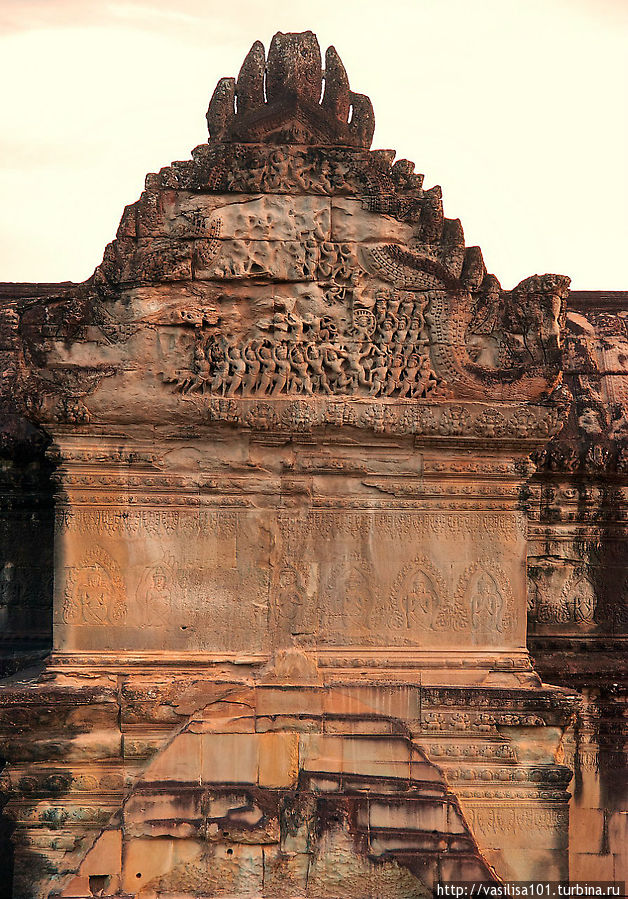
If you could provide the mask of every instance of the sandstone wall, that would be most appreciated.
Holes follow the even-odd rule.
[[[4,287],[2,311],[3,596],[3,680],[0,698],[6,810],[15,849],[4,856],[17,896],[418,896],[451,879],[622,878],[626,807],[616,783],[625,773],[625,630],[626,364],[624,315],[569,312],[567,277],[535,274],[508,292],[486,271],[479,248],[465,246],[461,222],[444,218],[440,188],[426,190],[412,163],[370,148],[374,121],[369,99],[353,92],[333,47],[322,62],[315,36],[276,34],[268,52],[256,42],[236,79],[221,79],[208,108],[209,143],[148,178],[140,200],[128,207],[100,266],[85,284]]]

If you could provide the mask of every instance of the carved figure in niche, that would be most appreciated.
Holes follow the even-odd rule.
[[[556,623],[565,624],[573,621],[573,613],[566,601],[563,600],[557,604],[539,601],[535,616],[537,621],[544,624],[554,624]]]
[[[126,614],[126,607],[122,577],[119,568],[112,558],[99,547],[95,547],[86,554],[80,566],[67,568],[63,617],[64,623],[79,625],[123,624]]]
[[[305,587],[301,575],[296,568],[290,565],[285,565],[281,570],[279,576],[279,595],[278,614],[284,626],[292,633],[296,630],[299,611],[305,602],[306,594]]]
[[[2,565],[0,569],[0,608],[7,607],[13,604],[18,604],[22,598],[23,586],[20,582],[19,577],[20,571],[13,562],[9,561]]]
[[[76,598],[82,609],[83,624],[104,624],[107,619],[106,581],[102,573],[98,568],[86,570],[76,589]]]
[[[171,591],[167,585],[174,582],[175,572],[171,564],[165,563],[149,567],[145,570],[139,583],[136,595],[136,603],[143,624],[149,623],[155,626],[163,626],[169,623],[171,611]]]
[[[596,598],[595,589],[592,583],[587,577],[583,576],[577,582],[572,592],[572,600],[574,612],[574,620],[578,623],[583,623],[588,624],[593,623],[596,606]]]
[[[316,610],[311,601],[311,587],[312,573],[308,565],[300,563],[290,564],[285,562],[278,575],[277,602],[275,608],[279,633],[289,634],[293,637],[306,637],[314,630]]]
[[[402,598],[402,606],[403,624],[406,628],[410,628],[420,622],[428,627],[432,627],[440,605],[440,601],[434,587],[426,573],[419,569],[413,572],[408,582],[404,586],[404,592]]]
[[[362,560],[351,562],[344,584],[344,616],[351,629],[357,628],[364,629],[368,624],[373,604],[373,597],[368,576],[369,569],[365,568]]]
[[[363,636],[372,629],[375,602],[371,586],[374,582],[372,567],[360,554],[354,553],[334,566],[327,577],[319,611],[319,627],[324,638],[328,632],[332,635],[342,635],[343,640],[358,634]]]
[[[589,576],[581,570],[576,569],[566,582],[559,597],[554,598],[551,593],[540,602],[536,611],[536,618],[540,623],[549,624],[571,624],[590,625],[594,623],[597,601],[595,586]]]
[[[500,633],[503,629],[501,615],[504,603],[503,598],[493,578],[487,572],[481,572],[475,581],[470,594],[470,601],[471,621],[474,628],[483,628],[491,621],[495,621],[495,626]]]
[[[450,618],[446,587],[441,575],[428,559],[420,557],[402,567],[394,583],[389,602],[389,619],[382,622],[384,627],[408,631],[419,630],[443,630],[448,624]]]
[[[494,632],[501,634],[510,630],[514,624],[514,601],[508,580],[503,571],[491,561],[472,563],[460,579],[455,596],[456,612],[470,622],[472,629],[485,635]]]

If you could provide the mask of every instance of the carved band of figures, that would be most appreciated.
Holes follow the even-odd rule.
[[[277,312],[271,319],[261,320],[256,325],[257,334],[244,343],[218,329],[209,334],[199,331],[194,348],[193,374],[174,379],[182,392],[206,392],[228,397],[239,395],[275,396],[286,394],[309,395],[352,395],[418,398],[429,394],[439,384],[428,354],[429,339],[424,314],[428,301],[426,296],[400,291],[382,291],[376,296],[373,308],[353,307],[352,324],[346,328],[332,316],[298,315],[291,312]]]

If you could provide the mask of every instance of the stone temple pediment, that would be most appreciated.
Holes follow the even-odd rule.
[[[236,78],[221,78],[208,106],[209,140],[186,158],[149,175],[139,200],[125,208],[117,234],[92,277],[82,284],[40,285],[0,306],[1,420],[0,612],[6,615],[9,647],[41,635],[43,668],[0,684],[3,787],[14,822],[16,899],[291,897],[346,899],[424,897],[447,881],[558,880],[568,877],[570,766],[592,762],[601,706],[594,690],[576,742],[572,726],[580,697],[542,682],[528,651],[528,626],[553,679],[581,689],[570,641],[582,640],[608,679],[617,669],[603,641],[624,626],[626,477],[624,344],[604,337],[620,320],[567,315],[568,277],[535,274],[508,291],[486,270],[479,247],[466,247],[461,222],[444,217],[440,187],[426,189],[412,162],[371,147],[374,119],[369,98],[353,92],[335,49],[322,56],[314,34],[275,34],[268,52],[256,41]],[[605,810],[599,845],[615,845],[615,837]],[[581,802],[594,793],[580,768]],[[594,495],[586,481],[593,470],[602,484]],[[599,586],[608,569],[612,593]]]
[[[41,420],[145,420],[184,421],[191,415],[252,429],[288,431],[347,426],[402,434],[463,433],[470,437],[546,435],[557,428],[556,389],[560,381],[560,334],[569,279],[557,275],[531,276],[509,292],[485,268],[479,247],[466,247],[461,222],[444,218],[440,187],[426,188],[409,160],[394,160],[394,151],[369,149],[374,124],[369,100],[350,91],[346,73],[333,47],[327,51],[324,72],[315,35],[275,35],[266,59],[259,41],[251,48],[237,79],[221,79],[208,107],[209,143],[193,150],[192,157],[148,176],[142,197],[125,210],[115,241],[107,247],[102,263],[87,283],[24,313],[24,351],[11,394],[29,404],[36,393]],[[488,420],[481,405],[488,397],[494,405]]]

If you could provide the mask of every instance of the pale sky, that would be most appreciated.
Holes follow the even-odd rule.
[[[207,140],[205,112],[218,77],[235,75],[255,38],[268,46],[274,31],[315,30],[323,50],[333,42],[345,64],[353,90],[371,95],[377,121],[373,148],[393,148],[425,174],[425,186],[442,185],[446,216],[461,218],[468,245],[480,244],[488,267],[507,288],[533,273],[554,272],[570,275],[574,289],[628,289],[628,0],[307,0],[76,0],[0,0],[0,75],[3,91],[0,161],[0,281],[83,281],[100,261],[105,244],[113,238],[124,206],[138,198],[146,173],[188,156],[192,147]]]

